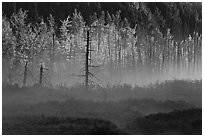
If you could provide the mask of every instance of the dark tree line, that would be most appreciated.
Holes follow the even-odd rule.
[[[174,37],[178,37],[187,36],[197,31],[201,35],[202,25],[202,4],[194,2],[188,2],[184,3],[178,2],[174,3],[170,2],[150,2],[144,3],[132,2],[128,3],[124,2],[116,2],[118,3],[110,2],[106,3],[100,2],[71,2],[73,3],[53,2],[48,3],[42,2],[34,2],[24,3],[26,2],[8,3],[4,2],[2,7],[3,9],[3,14],[7,16],[7,17],[11,16],[15,12],[16,12],[21,8],[29,11],[29,21],[34,22],[39,21],[40,17],[46,19],[50,14],[54,15],[58,26],[62,25],[61,24],[60,20],[64,20],[69,15],[73,13],[76,8],[82,15],[87,24],[90,20],[90,15],[92,15],[96,12],[98,18],[103,11],[105,11],[105,16],[108,16],[107,11],[111,14],[115,14],[117,11],[121,10],[121,15],[122,19],[127,18],[130,23],[132,29],[136,23],[143,25],[146,27],[146,23],[151,24],[151,19],[148,18],[149,14],[153,14],[156,18],[156,22],[159,26],[164,35],[166,33],[167,27],[175,31],[171,34],[176,36]]]

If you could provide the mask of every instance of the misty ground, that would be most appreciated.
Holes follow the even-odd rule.
[[[63,86],[54,88],[56,89],[32,87],[22,88],[15,85],[5,85],[3,88],[2,108],[3,126],[3,134],[96,134],[176,134],[201,134],[202,124],[202,81],[195,81],[173,80],[141,87],[137,86],[133,87],[127,84],[121,85],[110,85],[106,87],[96,87],[86,92],[82,86],[80,86],[69,88]]]

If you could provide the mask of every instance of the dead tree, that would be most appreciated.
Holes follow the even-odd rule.
[[[89,78],[94,78],[99,81],[101,81],[93,75],[89,70],[89,68],[93,67],[92,68],[98,67],[100,66],[91,65],[89,61],[91,61],[90,55],[93,50],[90,49],[90,33],[88,29],[87,32],[87,40],[85,58],[85,76],[84,74],[85,78],[85,88],[87,92],[89,87],[90,82],[95,83],[88,78],[91,77]]]
[[[90,85],[92,83],[90,82],[95,83],[89,79],[91,78],[95,78],[97,81],[101,81],[93,75],[89,70],[89,68],[95,68],[100,66],[91,65],[91,52],[94,51],[90,49],[90,30],[93,30],[91,29],[95,27],[93,26],[89,27],[85,27],[85,28],[87,31],[87,36],[86,40],[87,44],[86,43],[85,58],[85,70],[83,66],[83,68],[85,72],[85,74],[81,75],[77,75],[73,74],[70,76],[74,76],[83,77],[85,78],[84,85],[85,85],[85,89],[87,92]]]
[[[42,84],[43,70],[43,66],[41,64],[40,68],[40,72],[39,85],[40,87],[44,86]]]
[[[39,87],[48,86],[52,87],[52,83],[51,83],[50,79],[47,79],[46,76],[50,77],[48,73],[45,72],[49,70],[49,69],[45,67],[42,66],[44,65],[40,65],[40,71],[39,84],[38,82]]]
[[[55,57],[55,39],[54,38],[55,36],[53,32],[53,51],[52,58],[54,63]]]
[[[27,63],[26,61],[24,72],[23,83],[23,87],[26,87],[27,85]]]
[[[89,56],[89,29],[87,32],[87,40],[86,51],[86,55],[85,68],[85,87],[87,91],[88,89],[88,83],[89,69],[89,62],[88,64]]]

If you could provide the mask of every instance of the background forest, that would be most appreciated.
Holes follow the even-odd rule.
[[[135,2],[126,3],[122,2],[114,3],[89,2],[83,3],[23,3],[14,3],[3,3],[2,32],[2,53],[3,71],[2,75],[4,83],[16,83],[19,85],[25,84],[23,80],[26,65],[28,71],[26,85],[32,85],[39,82],[40,68],[40,64],[46,69],[43,75],[43,84],[49,86],[62,84],[66,86],[76,84],[76,82],[83,83],[83,79],[87,39],[87,27],[90,31],[90,35],[89,39],[90,51],[89,57],[90,71],[93,75],[92,82],[102,85],[117,83],[143,84],[147,84],[151,82],[173,79],[201,79],[201,60],[202,20],[202,3],[147,3]]]

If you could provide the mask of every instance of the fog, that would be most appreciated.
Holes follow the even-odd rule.
[[[101,9],[104,3],[97,3],[93,4],[87,3],[70,4],[76,6],[76,9],[62,20],[57,16],[58,12],[54,12],[54,15],[50,14],[47,18],[43,17],[38,17],[38,3],[34,3],[36,17],[33,19],[29,17],[29,12],[22,9],[16,10],[16,3],[6,5],[9,6],[13,5],[14,9],[12,16],[3,15],[2,20],[2,102],[3,127],[4,134],[106,134],[102,132],[114,134],[195,134],[201,134],[200,130],[202,118],[200,114],[202,107],[202,34],[200,31],[202,20],[199,9],[203,7],[201,3],[161,3],[169,10],[165,10],[157,3],[141,3],[121,3],[120,8],[114,12],[110,13]],[[80,12],[79,5],[84,6],[93,7],[98,4],[98,12],[94,12],[90,11],[83,13]],[[128,7],[131,17],[124,12],[123,4]],[[195,115],[195,119],[191,119],[191,114]],[[84,13],[87,13],[89,18],[85,18]],[[154,129],[156,124],[160,130]],[[62,6],[60,2],[56,4]],[[54,11],[56,7],[51,9]],[[151,128],[146,128],[150,125]]]
[[[99,85],[105,87],[110,84],[114,85],[115,84],[129,84],[134,87],[135,85],[139,86],[143,86],[151,84],[164,82],[167,80],[202,80],[202,69],[201,62],[197,62],[196,66],[190,65],[192,66],[183,65],[179,69],[174,66],[170,65],[166,66],[163,70],[156,70],[154,67],[153,70],[149,70],[150,66],[143,66],[143,68],[136,66],[134,71],[130,66],[124,66],[124,68],[111,68],[108,63],[103,65],[99,64],[96,68],[90,68],[90,71],[95,77],[90,79],[95,83],[93,84]],[[71,61],[66,62],[59,62],[54,63],[53,71],[49,70],[45,70],[44,75],[44,82],[45,86],[49,87],[50,86],[54,87],[59,86],[72,87],[76,85],[84,83],[84,77],[82,76],[84,73],[83,69],[84,67],[84,61],[75,62],[73,65]],[[24,70],[23,66],[12,72],[12,84],[17,84],[22,87]],[[36,67],[36,69],[34,72],[34,76],[29,70],[27,81],[27,86],[31,86],[39,82],[39,67]],[[8,80],[8,71],[7,67],[3,65],[3,70],[2,77],[4,83]],[[28,69],[31,70],[31,66],[32,65],[28,64]]]

